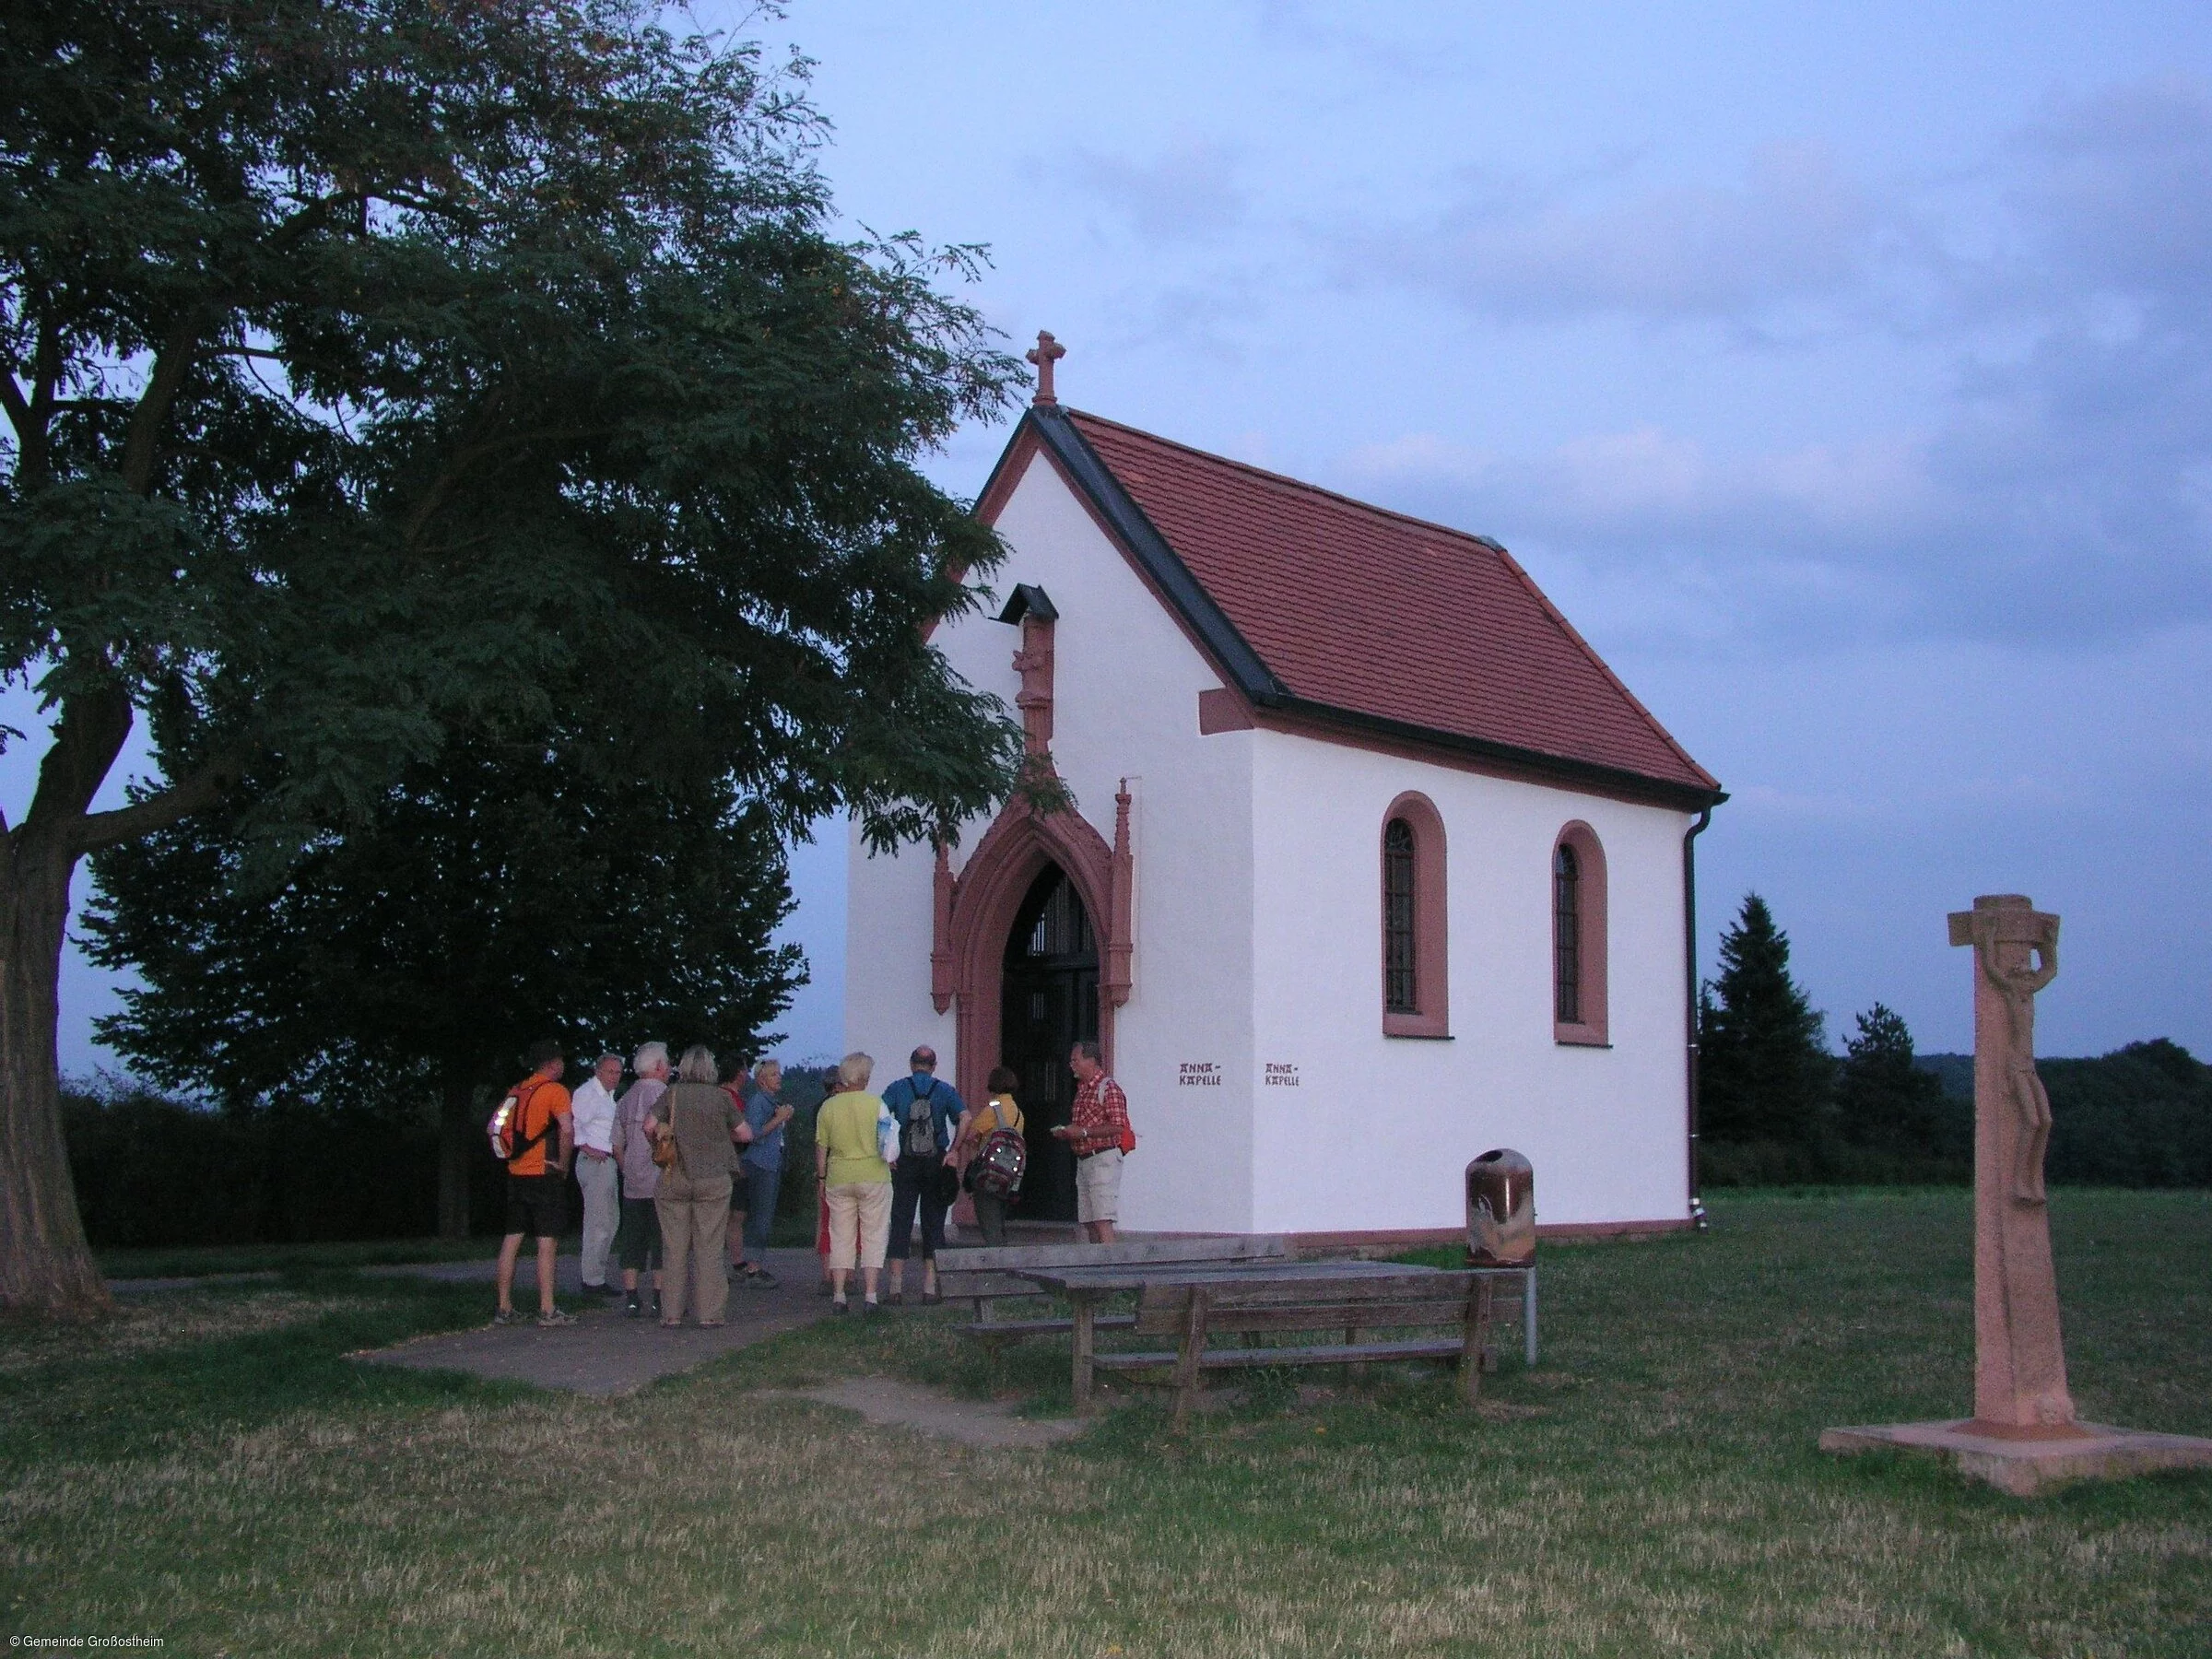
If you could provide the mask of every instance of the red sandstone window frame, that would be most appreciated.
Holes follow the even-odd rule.
[[[1408,791],[1394,799],[1382,817],[1377,841],[1377,884],[1382,1032],[1385,1036],[1424,1039],[1449,1038],[1448,933],[1446,836],[1441,814],[1426,794]],[[1392,822],[1405,821],[1413,837],[1414,1007],[1409,1012],[1390,1007],[1389,856],[1386,844]]]
[[[1555,1041],[1563,1045],[1609,1047],[1607,890],[1606,862],[1602,843],[1589,824],[1577,819],[1565,825],[1555,838],[1545,865],[1547,930],[1552,937],[1550,979]],[[1557,887],[1558,854],[1561,847],[1571,849],[1576,865],[1575,937],[1572,941],[1577,968],[1577,1019],[1560,1020],[1559,991],[1560,968]]]

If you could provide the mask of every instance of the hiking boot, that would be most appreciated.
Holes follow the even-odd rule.
[[[536,1323],[540,1327],[553,1327],[571,1325],[577,1323],[576,1316],[556,1307],[549,1312],[542,1312],[537,1316]]]
[[[512,1308],[496,1310],[492,1319],[492,1324],[501,1326],[516,1324],[522,1322],[523,1315]]]

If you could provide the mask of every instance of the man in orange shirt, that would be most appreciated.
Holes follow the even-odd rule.
[[[555,1300],[555,1268],[559,1239],[565,1227],[567,1175],[574,1146],[571,1096],[559,1081],[566,1069],[559,1045],[548,1041],[533,1044],[523,1058],[531,1074],[510,1091],[517,1102],[512,1144],[521,1149],[508,1162],[506,1233],[498,1261],[496,1324],[512,1324],[519,1320],[512,1302],[512,1281],[522,1239],[526,1232],[535,1234],[540,1326],[574,1324],[573,1316],[558,1309]],[[548,1158],[547,1142],[557,1137],[558,1156]]]

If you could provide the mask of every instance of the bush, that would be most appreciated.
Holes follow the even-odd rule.
[[[97,1248],[305,1242],[422,1236],[436,1230],[438,1133],[430,1120],[289,1100],[250,1112],[221,1112],[171,1100],[142,1089],[104,1087],[65,1090],[64,1119],[76,1192],[88,1238]],[[479,1218],[497,1224],[499,1171],[487,1153],[473,1207]]]

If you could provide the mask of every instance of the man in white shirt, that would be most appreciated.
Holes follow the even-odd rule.
[[[614,1144],[617,1102],[614,1092],[621,1078],[624,1060],[618,1054],[602,1054],[595,1063],[594,1077],[574,1091],[572,1112],[577,1153],[575,1171],[582,1193],[583,1212],[582,1275],[586,1294],[613,1295],[607,1281],[608,1261],[619,1218],[619,1187]]]

